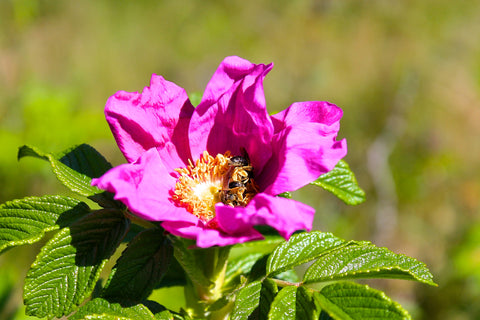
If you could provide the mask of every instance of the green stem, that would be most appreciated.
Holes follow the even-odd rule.
[[[192,249],[196,250],[195,254],[197,266],[202,269],[204,276],[210,281],[210,285],[203,285],[193,279],[189,279],[189,283],[186,288],[186,295],[188,307],[194,315],[213,320],[217,320],[226,319],[232,306],[213,312],[207,312],[209,306],[222,297],[222,290],[230,247],[214,247],[204,249]]]
[[[219,300],[222,296],[222,292],[230,247],[192,248],[195,243],[195,241],[168,235],[174,248],[174,257],[183,268],[187,277],[187,282],[185,289],[186,308],[191,317],[195,318],[212,319],[218,320],[226,318],[232,307],[227,304],[213,312],[208,310],[210,306]]]
[[[222,289],[225,274],[230,247],[214,247],[210,248],[204,249],[198,253],[201,253],[201,260],[203,260],[203,271],[206,278],[215,284],[209,287],[201,286],[196,286],[197,291],[200,299],[209,304],[217,300],[221,297],[221,287]]]
[[[293,286],[299,287],[304,283],[302,282],[291,282],[278,279],[273,278],[273,279],[270,280],[273,280],[278,286],[282,287]]]

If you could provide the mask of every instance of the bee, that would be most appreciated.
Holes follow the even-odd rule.
[[[229,170],[227,173],[227,178],[224,182],[224,187],[220,192],[220,198],[223,203],[233,206],[245,206],[258,191],[258,187],[253,179],[253,168],[251,165],[248,155],[243,148],[243,156],[234,156],[229,159]]]

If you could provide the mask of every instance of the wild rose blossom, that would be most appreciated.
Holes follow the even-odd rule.
[[[128,162],[110,170],[98,179],[93,179],[92,184],[113,193],[115,198],[123,202],[133,214],[150,221],[161,221],[162,228],[175,235],[196,240],[197,247],[223,246],[263,238],[254,225],[270,225],[287,239],[298,229],[311,230],[315,209],[294,200],[276,196],[281,193],[299,189],[333,168],[346,153],[346,140],[336,141],[342,110],[331,103],[317,101],[292,103],[286,110],[271,116],[267,112],[262,81],[274,64],[254,64],[238,57],[227,57],[220,65],[207,86],[200,104],[194,109],[184,89],[154,74],[149,87],[144,88],[143,93],[119,91],[107,101],[105,111],[106,117],[117,143]]]

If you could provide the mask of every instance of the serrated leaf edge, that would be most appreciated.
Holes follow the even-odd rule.
[[[318,255],[312,258],[312,257],[296,261],[294,264],[274,270],[275,271],[269,271],[269,265],[271,264],[271,260],[273,260],[273,255],[279,247],[289,242],[283,242],[276,246],[272,252],[269,256],[267,264],[267,275],[270,277],[274,276],[292,268],[306,263],[317,259],[327,254],[332,251],[335,251],[342,248],[358,242],[353,240],[347,241],[343,239],[337,237],[330,233],[318,231],[314,231],[307,233],[310,234],[315,233],[329,235],[343,242],[338,245],[329,248],[323,251]]]
[[[371,246],[380,250],[386,250],[400,258],[404,257],[413,260],[417,262],[415,266],[416,268],[420,267],[424,269],[428,272],[429,279],[423,279],[410,271],[410,270],[414,268],[409,269],[403,268],[399,266],[392,266],[369,269],[370,270],[354,271],[346,272],[327,277],[324,277],[317,281],[312,281],[304,280],[303,283],[305,284],[318,283],[332,281],[340,281],[343,279],[359,274],[367,274],[377,272],[397,270],[409,274],[413,279],[408,279],[410,278],[400,276],[396,277],[391,277],[387,276],[383,277],[371,277],[376,279],[397,279],[415,281],[433,286],[438,286],[433,280],[433,276],[426,265],[426,264],[412,257],[408,256],[404,254],[398,254],[385,247],[377,247],[369,242],[361,242],[349,241],[350,244],[360,244],[358,248]],[[331,251],[336,251],[346,247],[347,246],[341,246],[343,247],[338,247]],[[308,273],[308,268],[304,276],[304,279]],[[315,259],[318,260],[321,256]],[[363,278],[363,277],[354,277],[357,278]],[[369,279],[370,277],[364,277]],[[356,259],[359,257],[355,257]]]
[[[347,162],[341,159],[334,168],[328,172],[322,175],[310,184],[321,187],[327,191],[333,194],[341,200],[348,205],[357,205],[362,203],[366,201],[366,196],[364,190],[360,188],[360,187],[354,173],[351,171],[349,166]],[[352,184],[357,187],[355,188],[356,193],[347,189],[340,188],[346,184],[343,184],[338,187],[328,182],[335,177],[347,177],[342,181],[349,181],[348,185]],[[348,199],[344,196],[340,195],[336,193],[337,189],[341,194],[345,194],[349,195],[352,199]],[[338,170],[343,170],[347,172],[341,174],[337,174],[331,178],[331,176],[337,172],[341,172]]]
[[[343,310],[322,294],[322,290],[315,292],[314,297],[317,301],[322,309],[326,312],[333,318],[337,320],[346,320],[353,319],[348,315]],[[368,291],[372,291],[380,295],[381,298],[388,302],[393,304],[396,308],[396,309],[400,311],[405,320],[411,319],[411,317],[407,310],[406,310],[397,302],[392,299],[388,296],[383,291],[373,288],[368,285],[364,285],[346,281],[342,281],[331,285],[336,285],[344,283],[353,284],[364,289]],[[344,317],[337,317],[331,314],[325,310],[325,306],[322,303],[321,299],[319,299],[319,296],[331,303],[346,316]]]
[[[78,178],[86,180],[84,182],[92,179],[87,176],[71,168],[64,164],[51,153],[46,153],[33,146],[28,145],[24,145],[19,148],[17,155],[17,159],[19,160],[24,157],[31,156],[48,161],[58,180],[70,190],[82,196],[89,197],[105,191],[89,184],[81,184],[78,180],[72,173],[73,172],[78,173]],[[66,152],[74,150],[77,146],[75,146],[59,154],[64,156]],[[61,177],[63,174],[68,180],[70,186],[66,185],[64,181]],[[73,177],[75,179],[70,179],[69,177]]]
[[[4,252],[6,249],[27,244],[32,244],[42,239],[45,235],[47,233],[51,231],[57,230],[61,228],[57,223],[51,226],[44,229],[35,236],[31,237],[31,238],[12,241],[7,242],[0,246],[0,253]],[[21,199],[16,199],[8,201],[0,205],[0,209],[7,209],[16,210],[14,209],[22,210],[17,208],[7,208],[10,206],[24,202],[32,201],[36,201],[49,198],[61,199],[65,201],[73,201],[78,202],[77,205],[82,204],[82,203],[86,205],[85,203],[77,199],[66,196],[54,195],[43,195],[45,196],[38,197],[34,196]],[[41,211],[43,210],[35,209],[35,211]],[[58,205],[63,205],[58,203],[54,203]]]

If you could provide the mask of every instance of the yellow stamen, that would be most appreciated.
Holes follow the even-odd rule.
[[[232,206],[245,206],[258,191],[258,188],[253,179],[248,177],[248,172],[232,165],[229,161],[232,157],[229,151],[224,154],[217,154],[215,158],[205,151],[201,157],[193,164],[189,159],[189,165],[184,168],[178,168],[174,170],[180,174],[171,199],[177,204],[196,216],[206,224],[215,217],[215,204],[221,201]],[[241,187],[229,188],[229,183],[232,182],[233,176],[240,176],[243,178]],[[247,170],[252,171],[250,165]]]

